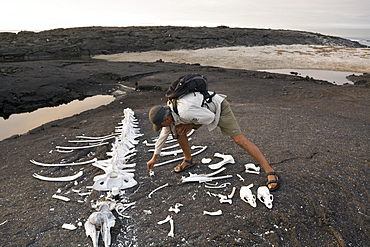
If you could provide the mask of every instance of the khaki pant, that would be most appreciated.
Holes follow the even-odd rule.
[[[218,126],[220,127],[222,134],[230,136],[233,136],[242,135],[242,133],[233,113],[230,106],[229,102],[225,99],[224,99],[221,104],[221,112],[219,121]]]

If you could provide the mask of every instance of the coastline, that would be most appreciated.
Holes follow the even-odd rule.
[[[235,69],[199,65],[197,60],[192,60],[188,63],[172,63],[158,56],[155,62],[112,62],[99,59],[58,59],[1,63],[2,97],[8,95],[7,102],[15,102],[14,107],[36,106],[40,107],[44,104],[59,104],[61,100],[69,100],[100,94],[116,95],[116,99],[112,103],[69,117],[47,123],[24,134],[0,141],[1,180],[0,201],[2,212],[0,216],[0,242],[6,246],[91,246],[91,240],[86,236],[83,226],[73,231],[62,229],[63,223],[85,222],[93,211],[90,204],[100,199],[106,193],[94,191],[87,197],[81,197],[73,190],[88,191],[95,176],[103,173],[101,169],[90,165],[73,167],[43,168],[30,163],[31,159],[48,163],[73,162],[96,158],[100,160],[107,159],[106,152],[112,148],[108,145],[97,148],[61,154],[55,151],[57,145],[66,145],[78,135],[103,136],[112,133],[122,117],[122,110],[128,107],[133,109],[139,121],[140,133],[145,134],[138,139],[135,173],[138,186],[125,191],[125,200],[137,203],[126,212],[129,218],[117,217],[115,226],[111,229],[113,246],[272,246],[350,246],[370,246],[370,230],[368,223],[370,192],[367,183],[369,174],[368,129],[370,119],[368,114],[370,89],[366,84],[337,86],[326,82],[286,75],[268,73],[242,69]],[[176,163],[156,168],[154,177],[149,176],[144,163],[152,156],[143,142],[156,136],[148,119],[148,111],[154,105],[165,104],[164,91],[173,80],[186,73],[200,73],[206,76],[210,83],[210,89],[226,95],[245,136],[258,146],[282,179],[282,187],[274,194],[274,206],[270,211],[261,204],[254,208],[242,201],[236,192],[232,204],[221,204],[217,197],[210,197],[207,192],[229,194],[233,188],[253,183],[256,187],[265,184],[266,174],[245,174],[244,163],[255,163],[253,159],[218,131],[209,132],[203,127],[192,136],[192,145],[207,145],[207,150],[195,158],[197,165],[188,172],[205,174],[211,171],[199,161],[203,158],[213,158],[214,163],[219,162],[213,155],[217,152],[233,155],[236,164],[228,164],[222,175],[232,174],[232,178],[221,182],[230,182],[231,186],[218,190],[210,190],[198,183],[180,183],[181,176],[188,176],[187,172],[178,174],[171,172]],[[173,216],[175,221],[175,238],[167,237],[168,227],[156,224],[169,214],[168,208],[179,202],[184,205],[180,213]],[[31,177],[35,173],[52,177],[67,176],[81,171],[85,174],[75,182],[44,182]],[[223,216],[211,217],[203,215],[203,210],[214,211],[222,208]],[[58,191],[63,195],[71,198],[70,202],[59,201],[51,197]],[[167,182],[169,187],[159,191],[150,200],[146,195]],[[236,174],[246,178],[243,183]],[[282,56],[291,55],[285,51]],[[125,90],[134,87],[138,90]],[[153,214],[146,214],[149,209]]]

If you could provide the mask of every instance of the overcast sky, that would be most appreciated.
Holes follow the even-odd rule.
[[[233,27],[245,27],[304,30],[345,37],[363,37],[370,38],[370,0],[227,0],[139,0],[133,1],[129,0],[0,0],[2,10],[0,16],[0,30],[45,30],[59,28],[90,26],[146,26],[151,25],[194,26],[207,26],[212,27],[222,25]]]

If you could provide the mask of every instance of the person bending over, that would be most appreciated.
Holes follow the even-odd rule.
[[[147,163],[147,168],[150,172],[153,168],[169,134],[176,138],[184,154],[184,160],[174,168],[174,172],[180,172],[194,166],[192,159],[188,138],[186,134],[192,129],[197,129],[203,125],[206,125],[210,131],[214,130],[217,126],[221,129],[222,134],[229,136],[233,139],[236,144],[248,152],[263,168],[267,175],[267,185],[270,191],[276,191],[280,186],[280,182],[277,174],[270,166],[257,146],[247,139],[242,133],[229,104],[224,95],[216,94],[212,97],[212,102],[206,104],[202,106],[203,100],[203,95],[199,92],[192,92],[181,97],[177,101],[177,109],[176,113],[170,100],[166,106],[156,106],[152,107],[149,113],[149,119],[153,125],[153,130],[157,132],[161,130],[158,140],[156,141],[154,153],[152,157]]]

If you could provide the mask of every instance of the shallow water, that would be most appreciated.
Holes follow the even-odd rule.
[[[320,70],[314,70],[294,69],[269,69],[265,70],[258,70],[260,71],[264,71],[274,73],[287,74],[292,75],[291,71],[292,72],[294,72],[298,73],[297,76],[306,77],[306,76],[311,77],[317,80],[324,80],[333,83],[337,85],[343,85],[347,83],[349,84],[353,84],[353,82],[348,80],[345,76],[354,75],[362,75],[362,73],[344,72],[340,71]]]
[[[32,112],[28,113],[15,114],[11,115],[8,119],[0,118],[0,141],[13,135],[18,134],[23,134],[34,128],[35,128],[45,123],[77,114],[87,110],[96,108],[100,106],[109,104],[114,100],[114,96],[108,95],[98,95],[96,96],[88,97],[81,101],[79,100],[75,100],[67,104],[60,105],[55,107],[49,107],[41,108]]]

